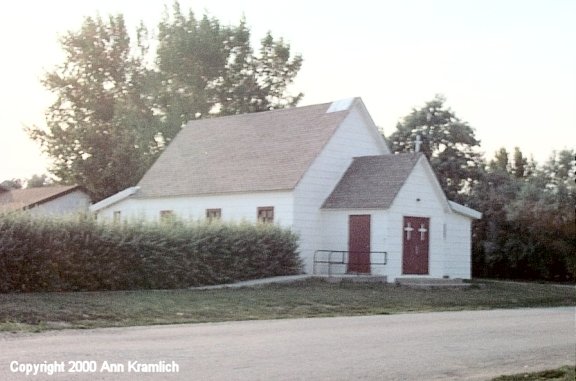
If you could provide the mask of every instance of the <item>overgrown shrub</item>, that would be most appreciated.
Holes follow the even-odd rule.
[[[178,222],[167,224],[138,223],[113,225],[98,223],[89,217],[70,219],[46,219],[32,218],[25,215],[0,215],[0,292],[121,290],[136,289],[166,289],[215,284],[280,275],[298,274],[301,270],[296,235],[290,231],[273,225],[232,224],[214,223],[207,224]]]

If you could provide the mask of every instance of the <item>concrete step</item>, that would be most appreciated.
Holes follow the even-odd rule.
[[[457,278],[451,279],[439,278],[409,277],[404,278],[396,278],[396,284],[401,286],[413,288],[431,289],[434,288],[468,288],[472,285],[469,283],[464,283],[462,279]]]
[[[452,284],[463,283],[463,280],[459,278],[441,278],[419,277],[400,277],[396,278],[396,282],[401,284],[408,283],[412,284],[417,283],[445,284]]]
[[[387,283],[387,277],[385,276],[366,275],[344,274],[338,275],[330,275],[332,276],[324,275],[315,275],[316,278],[322,279],[328,282],[333,283],[339,283],[345,281],[345,282],[362,283]]]

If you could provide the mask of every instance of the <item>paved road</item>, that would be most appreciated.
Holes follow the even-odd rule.
[[[116,329],[72,330],[26,335],[0,334],[0,380],[391,380],[484,380],[502,374],[551,368],[576,362],[576,343],[574,327],[575,308],[553,308],[460,312],[428,313],[379,316],[304,319],[142,327]],[[22,373],[13,373],[10,368],[24,370],[33,364],[50,364],[64,362],[65,370],[70,370],[69,361],[78,361],[88,369],[96,364],[97,370],[92,373],[56,373],[51,376],[46,373],[27,377]],[[134,361],[143,364],[164,362],[165,369],[177,363],[179,373],[134,373]],[[119,364],[124,367],[123,372],[115,373],[99,372],[106,365]]]

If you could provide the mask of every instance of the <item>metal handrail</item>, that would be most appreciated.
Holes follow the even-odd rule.
[[[314,254],[313,261],[313,274],[317,274],[316,273],[317,264],[328,264],[328,277],[332,276],[332,265],[350,265],[349,257],[350,251],[336,250],[316,250]],[[370,268],[374,265],[379,266],[383,266],[387,264],[387,252],[381,251],[377,251],[363,252],[358,251],[353,253],[370,253]],[[373,254],[382,254],[383,262],[372,262],[372,258]],[[328,260],[319,260],[317,256],[321,253],[328,253]],[[341,255],[339,260],[333,260],[332,256],[336,253]]]

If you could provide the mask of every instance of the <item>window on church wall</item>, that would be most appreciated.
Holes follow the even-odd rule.
[[[257,212],[257,216],[258,222],[263,223],[273,223],[274,221],[274,207],[258,207]]]
[[[219,208],[214,208],[210,209],[206,209],[206,219],[211,222],[212,221],[221,219],[221,209]]]
[[[113,222],[115,223],[119,223],[121,220],[121,211],[114,211],[113,214]]]
[[[160,221],[163,222],[172,222],[174,219],[174,212],[171,210],[164,210],[160,211]]]

